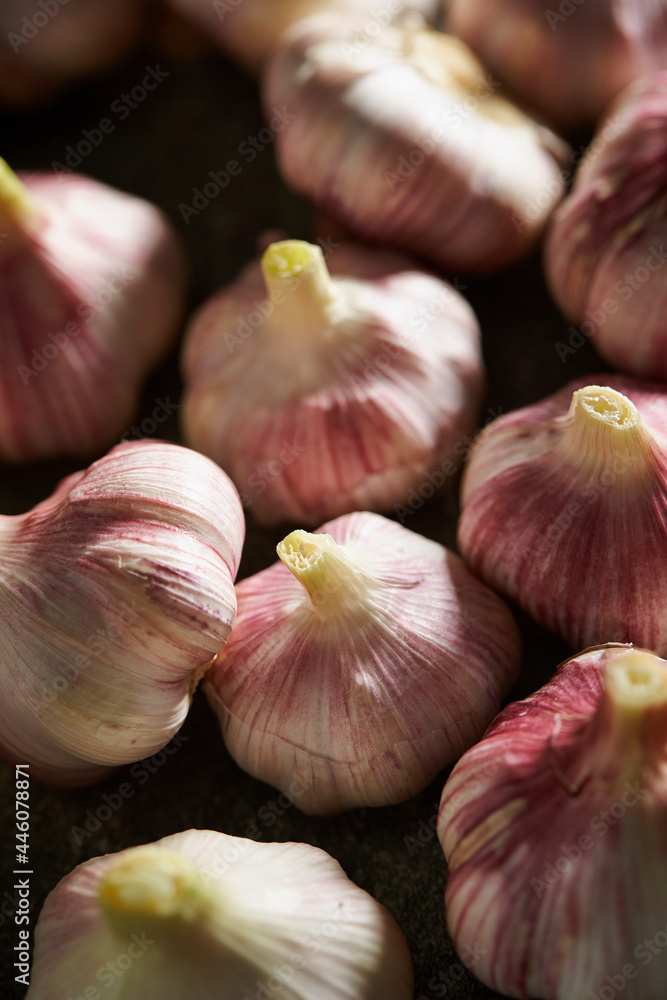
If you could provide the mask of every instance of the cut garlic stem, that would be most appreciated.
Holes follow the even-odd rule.
[[[359,616],[365,606],[364,596],[370,596],[374,588],[371,576],[348,555],[338,543],[328,534],[315,534],[299,529],[287,536],[277,547],[277,553],[282,561],[306,590],[319,617],[324,620],[337,616]]]
[[[272,244],[264,253],[261,264],[268,295],[274,307],[268,324],[288,336],[309,338],[330,326],[330,310],[338,297],[326,264],[321,247],[297,240],[288,240]]]
[[[629,461],[621,463],[615,471],[618,475],[635,471],[647,443],[647,437],[638,411],[634,404],[623,394],[609,387],[590,385],[577,390],[573,394],[570,410],[573,432],[577,439],[575,448],[571,439],[566,442],[572,454],[576,454],[584,465],[588,464],[598,466],[612,457],[625,456]]]
[[[38,214],[38,209],[26,188],[4,159],[0,158],[0,228],[4,229],[13,228],[18,224],[29,224]]]
[[[176,932],[181,938],[185,929],[202,925],[215,907],[213,894],[194,862],[176,852],[150,846],[120,856],[102,878],[97,890],[100,907],[113,930],[124,937],[144,932],[165,938]]]
[[[613,659],[607,667],[605,676],[607,693],[617,712],[626,714],[631,718],[647,710],[667,704],[667,671],[660,661],[651,653],[641,650],[631,650]]]

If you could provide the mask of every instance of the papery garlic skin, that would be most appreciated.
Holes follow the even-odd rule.
[[[175,334],[183,306],[186,266],[178,237],[162,213],[147,202],[81,176],[29,175],[20,180],[0,161],[0,225],[6,237],[0,244],[0,461],[21,461],[61,455],[87,455],[118,440],[133,419],[144,374],[165,354]]]
[[[323,17],[303,22],[286,35],[268,69],[264,87],[265,115],[280,107],[293,116],[275,137],[279,167],[291,187],[310,198],[360,237],[386,242],[419,254],[449,270],[486,271],[506,265],[536,242],[549,215],[562,196],[563,184],[557,160],[566,154],[566,146],[498,94],[499,83],[482,67],[464,44],[450,36],[424,29],[388,27],[359,48],[348,24]],[[539,206],[527,212],[529,202]]]
[[[445,21],[447,29],[462,38],[517,97],[558,126],[565,127],[596,123],[612,99],[632,81],[667,64],[667,3],[663,0],[595,0],[569,4],[555,3],[550,0],[446,0]]]
[[[103,778],[107,768],[144,758],[164,746],[182,725],[200,674],[228,637],[235,618],[236,602],[233,584],[245,532],[241,500],[228,477],[207,458],[176,445],[142,441],[118,446],[91,467],[64,480],[50,498],[24,515],[0,518],[0,703],[4,710],[0,747],[11,760],[29,763],[34,777],[60,784],[83,784]]]
[[[277,547],[282,561],[237,585],[239,613],[231,638],[207,674],[204,690],[220,721],[226,746],[242,769],[290,794],[299,808],[308,813],[327,814],[359,806],[378,806],[403,801],[421,790],[445,766],[479,738],[517,676],[520,640],[512,616],[502,602],[469,574],[459,558],[444,547],[376,514],[356,512],[326,524],[314,534],[296,530]]]
[[[458,547],[471,570],[538,620],[563,636],[575,648],[609,640],[634,642],[667,655],[667,565],[663,557],[667,522],[667,392],[664,387],[620,376],[601,376],[576,380],[543,401],[508,414],[488,425],[474,443],[462,482],[462,512],[458,529]]]
[[[434,20],[438,12],[440,0],[393,0],[380,8],[376,0],[167,0],[172,6],[198,23],[213,40],[253,72],[257,72],[272,54],[285,31],[300,20],[313,15],[330,12],[336,16],[354,20],[359,45],[363,45],[379,28],[412,13]]]
[[[512,704],[500,714],[481,741],[460,759],[443,789],[437,831],[449,865],[446,899],[448,928],[458,952],[475,947],[474,975],[494,990],[511,997],[557,1000],[606,996],[623,971],[622,995],[630,1000],[663,1000],[667,967],[665,957],[649,947],[659,933],[664,939],[667,920],[667,808],[665,730],[667,722],[667,662],[646,651],[613,644],[584,651],[564,663],[552,681],[524,701]]]
[[[144,0],[65,0],[53,0],[40,5],[28,0],[4,0],[0,6],[0,102],[19,105],[39,100],[55,88],[70,80],[105,69],[123,56],[136,39],[144,18]]]
[[[387,909],[348,879],[339,864],[321,849],[298,843],[265,844],[204,830],[189,830],[146,845],[87,861],[62,879],[48,897],[35,928],[35,956],[27,1000],[60,1000],[68,995],[77,996],[100,983],[97,973],[129,950],[134,959],[112,986],[109,995],[124,1000],[239,1000],[261,994],[282,1000],[412,1000],[412,968],[406,940]]]
[[[545,273],[555,300],[571,320],[580,324],[598,352],[614,365],[633,374],[667,381],[667,118],[667,71],[647,76],[624,91],[610,109],[577,173],[573,190],[554,215],[545,243]]]
[[[248,510],[259,523],[270,524],[286,520],[310,526],[355,509],[386,510],[408,501],[410,490],[420,488],[430,471],[448,461],[453,473],[461,461],[455,447],[474,427],[484,383],[479,327],[471,307],[448,283],[417,269],[409,259],[348,244],[338,248],[329,256],[330,275],[320,248],[297,240],[272,244],[261,261],[248,266],[234,284],[222,290],[204,305],[187,330],[183,354],[185,390],[181,413],[186,441],[219,463],[237,484]]]

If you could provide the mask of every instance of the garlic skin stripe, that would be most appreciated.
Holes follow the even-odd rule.
[[[285,521],[315,527],[330,518],[355,510],[388,510],[407,501],[432,470],[449,463],[453,473],[461,462],[456,445],[474,429],[484,383],[479,326],[471,307],[449,284],[423,271],[407,258],[350,244],[340,245],[326,263],[321,248],[296,239],[271,244],[260,260],[249,265],[236,281],[206,302],[187,329],[182,358],[185,390],[181,414],[185,441],[220,464],[232,476],[253,519],[264,525]]]
[[[164,746],[180,728],[201,674],[230,633],[236,614],[234,583],[244,537],[244,519],[239,497],[227,476],[205,457],[176,445],[143,441],[120,445],[89,468],[62,481],[53,496],[24,515],[0,518],[0,704],[4,713],[0,749],[11,760],[30,763],[32,776],[56,784],[81,785],[103,779],[110,768],[146,757]]]
[[[402,801],[422,790],[440,770],[480,738],[518,674],[520,641],[516,624],[503,602],[470,575],[459,558],[442,546],[378,515],[364,512],[338,518],[312,534],[298,529],[277,546],[281,562],[238,583],[238,619],[229,641],[206,676],[204,690],[219,719],[226,746],[238,764],[252,775],[294,796],[297,806],[307,813],[329,814],[360,806],[382,806]]]
[[[439,267],[455,271],[487,271],[504,266],[536,244],[545,223],[564,191],[559,162],[567,157],[568,147],[499,94],[499,84],[459,39],[415,26],[386,27],[359,49],[353,28],[345,20],[320,17],[302,22],[286,33],[266,71],[263,101],[267,119],[277,106],[293,116],[275,138],[278,163],[286,182],[362,238],[391,244],[429,259]]]
[[[449,866],[446,894],[447,925],[458,953],[474,942],[479,959],[473,973],[486,985],[504,995],[535,1000],[565,1000],[621,994],[628,1000],[663,1000],[665,989],[665,956],[648,947],[667,924],[667,794],[665,784],[667,708],[667,662],[648,651],[610,643],[578,654],[565,662],[553,679],[533,696],[507,707],[489,728],[483,740],[462,757],[443,788],[437,831]]]
[[[560,634],[575,648],[607,640],[634,642],[667,655],[667,564],[664,558],[667,524],[667,390],[661,386],[620,376],[603,376],[608,385],[586,385],[587,379],[576,380],[547,399],[504,416],[489,425],[475,441],[463,479],[458,544],[465,561],[485,582],[516,602],[534,618]]]
[[[607,112],[576,175],[573,190],[554,215],[544,246],[545,275],[554,299],[567,316],[583,330],[599,353],[614,366],[638,376],[667,380],[667,71],[644,77],[622,93]]]
[[[598,122],[613,98],[632,81],[667,64],[667,3],[663,0],[597,0],[566,4],[543,0],[445,0],[445,23],[447,28],[466,42],[486,65],[524,102],[556,125],[565,128]]]
[[[413,993],[412,965],[405,938],[388,910],[348,879],[339,864],[321,849],[298,843],[263,844],[207,830],[188,830],[142,846],[87,861],[65,876],[48,896],[35,929],[35,957],[26,1000],[61,1000],[104,985],[108,1000],[242,1000],[261,995],[280,1000],[411,1000]],[[107,965],[123,956],[123,975],[111,983]]]
[[[30,0],[4,0],[0,6],[0,103],[19,107],[41,102],[68,82],[110,67],[128,51],[136,40],[144,20],[146,6],[143,0],[65,0],[45,0],[39,5]]]
[[[34,175],[18,177],[0,160],[0,231],[6,235],[0,243],[0,462],[18,462],[63,455],[86,456],[117,441],[133,420],[143,377],[170,347],[182,312],[186,267],[179,239],[162,212],[148,203],[78,175]]]
[[[259,72],[273,52],[287,29],[304,18],[321,13],[330,12],[338,18],[343,17],[353,21],[356,26],[356,44],[363,47],[380,27],[411,14],[435,20],[439,10],[439,0],[391,0],[381,6],[374,0],[167,0],[170,5],[194,21],[222,48],[253,73]]]

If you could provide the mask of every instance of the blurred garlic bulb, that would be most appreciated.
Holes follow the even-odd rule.
[[[495,0],[446,0],[445,22],[448,30],[461,37],[490,69],[524,102],[561,127],[597,122],[608,104],[624,87],[642,75],[667,65],[667,0]]]
[[[311,15],[328,12],[354,20],[358,44],[363,44],[383,27],[409,13],[420,14],[429,19],[435,18],[440,6],[439,0],[390,0],[381,6],[374,0],[167,0],[171,5],[197,22],[212,39],[253,72],[259,70],[274,51],[283,33],[296,22]]]
[[[0,702],[3,714],[0,748],[11,759],[29,763],[34,776],[61,784],[82,784],[103,778],[105,769],[139,759],[160,749],[176,733],[186,716],[193,691],[204,668],[229,635],[236,613],[234,582],[244,536],[243,512],[237,493],[226,475],[207,458],[175,445],[143,441],[119,446],[86,470],[65,478],[51,497],[24,515],[0,518],[0,588],[2,615],[0,634]]]
[[[113,443],[128,426],[136,408],[142,378],[170,346],[180,318],[185,282],[185,263],[178,238],[161,212],[149,203],[80,176],[31,175],[23,182],[0,160],[0,292],[0,461],[19,461],[59,455],[85,455]]]
[[[324,814],[360,806],[379,806],[403,801],[423,789],[443,767],[479,739],[519,672],[519,635],[511,614],[500,599],[471,576],[459,558],[440,545],[374,513],[354,513],[327,524],[313,534],[298,529],[277,546],[281,562],[241,582],[237,587],[238,619],[229,641],[207,674],[204,690],[219,718],[225,743],[237,763],[251,774],[289,793],[304,812]]]
[[[364,238],[384,241],[425,256],[445,269],[482,271],[504,266],[534,244],[564,189],[556,157],[565,155],[566,146],[497,94],[499,84],[477,61],[464,44],[450,36],[413,26],[389,27],[358,46],[348,22],[321,17],[308,20],[289,32],[269,67],[264,90],[266,115],[277,107],[292,117],[276,135],[278,163],[288,183]],[[538,211],[525,212],[532,203],[540,204]]]
[[[186,1000],[354,1000],[412,1000],[412,966],[405,938],[387,909],[348,879],[339,864],[321,849],[298,843],[260,843],[206,830],[188,830],[146,845],[87,861],[65,876],[48,896],[35,929],[35,958],[26,1000],[62,1000],[66,997],[101,995],[101,985],[117,1000]]]
[[[601,376],[608,384],[587,384],[587,379],[578,379],[544,401],[507,414],[488,426],[476,439],[463,479],[458,541],[460,551],[473,571],[548,627],[561,633],[574,648],[611,640],[635,642],[667,655],[667,563],[664,557],[667,521],[667,389],[623,377]]]
[[[315,527],[325,519],[356,509],[385,510],[406,500],[409,490],[422,484],[427,474],[445,460],[461,464],[452,447],[473,428],[483,387],[483,370],[478,323],[469,305],[450,285],[416,268],[405,258],[347,244],[331,253],[331,277],[320,248],[297,240],[271,244],[260,262],[252,263],[235,283],[213,297],[193,320],[186,337],[183,361],[186,386],[182,414],[187,442],[217,461],[231,475],[256,520],[266,525],[287,519]]]
[[[143,0],[2,0],[0,7],[0,102],[20,105],[38,100],[62,83],[106,68],[121,58],[137,38],[143,19],[145,5]]]
[[[503,710],[482,740],[459,760],[443,790],[437,831],[449,865],[446,898],[447,922],[455,947],[461,953],[474,946],[477,959],[473,973],[489,987],[507,996],[545,1000],[610,1000],[620,994],[627,1000],[664,1000],[666,968],[663,952],[667,939],[667,792],[665,787],[667,712],[667,663],[649,652],[631,647],[604,646],[582,652],[564,663],[553,680],[532,696]]]
[[[667,130],[667,71],[642,79],[622,93],[609,112],[578,171],[573,191],[554,215],[545,245],[545,267],[549,286],[558,304],[592,341],[593,345],[608,361],[622,369],[646,377],[667,380]],[[561,348],[563,359],[573,349],[564,344]]]

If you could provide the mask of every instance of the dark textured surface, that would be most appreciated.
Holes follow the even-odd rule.
[[[495,997],[465,972],[446,939],[443,904],[445,862],[432,829],[445,774],[414,800],[393,808],[355,811],[336,818],[308,818],[292,807],[279,816],[269,807],[279,793],[243,774],[225,752],[215,718],[199,693],[182,732],[188,740],[150,773],[138,765],[124,767],[102,785],[79,791],[56,790],[33,781],[31,792],[32,927],[48,891],[76,864],[94,856],[150,841],[193,826],[265,840],[303,840],[326,850],[339,860],[350,877],[389,907],[407,936],[415,964],[417,999]],[[170,216],[184,237],[192,267],[190,307],[231,277],[255,251],[256,238],[263,230],[277,228],[304,239],[311,235],[310,208],[287,192],[276,172],[270,146],[248,164],[225,192],[185,226],[178,205],[191,202],[193,189],[238,156],[238,146],[263,126],[255,87],[221,57],[210,56],[195,64],[173,64],[154,51],[145,51],[102,79],[87,84],[44,113],[26,117],[0,116],[1,153],[17,169],[47,170],[82,138],[82,130],[96,127],[118,97],[141,81],[146,66],[162,65],[169,78],[123,121],[81,165],[80,171],[157,202]],[[509,270],[485,280],[460,279],[481,321],[488,372],[488,392],[481,418],[534,401],[579,374],[604,370],[588,344],[562,363],[553,344],[566,338],[567,326],[549,301],[542,280],[538,254]],[[1,469],[0,510],[6,514],[20,513],[48,495],[62,475],[82,466],[78,461]],[[525,645],[524,668],[517,692],[521,696],[539,685],[567,653],[566,646],[520,616]],[[455,483],[412,516],[407,526],[453,546],[457,509]],[[0,848],[0,897],[5,904],[11,897],[14,834],[13,769],[0,762],[3,811]],[[177,400],[180,390],[176,351],[146,384],[139,419],[150,415],[157,398]],[[275,545],[285,531],[262,532],[249,524],[241,576],[256,571],[274,560]],[[8,905],[0,907],[1,960],[0,996],[19,996],[9,958],[17,936]],[[84,822],[124,783],[131,785],[132,795],[93,833],[83,835]],[[163,436],[178,440],[177,416],[164,427]]]

